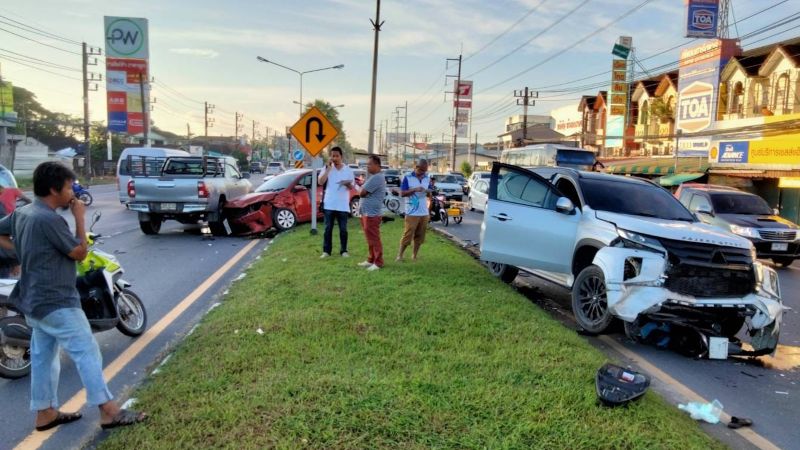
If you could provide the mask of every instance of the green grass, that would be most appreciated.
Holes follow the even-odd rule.
[[[511,288],[492,278],[483,267],[445,239],[430,233],[417,263],[393,263],[402,223],[396,222],[383,227],[388,266],[372,274],[355,267],[365,256],[364,236],[351,220],[351,258],[319,259],[321,237],[311,238],[306,227],[280,235],[243,280],[236,283],[222,305],[211,312],[196,331],[180,345],[171,359],[136,392],[137,406],[152,415],[147,424],[115,432],[99,446],[104,449],[157,448],[521,448],[573,449],[590,448],[723,448],[688,417],[653,393],[626,408],[609,409],[595,404],[594,373],[607,359],[572,330],[565,328]]]

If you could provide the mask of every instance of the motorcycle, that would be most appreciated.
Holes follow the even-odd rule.
[[[141,299],[130,289],[131,284],[121,278],[124,271],[116,257],[94,247],[101,235],[93,233],[92,229],[102,215],[99,211],[93,215],[92,225],[87,233],[88,255],[84,260],[76,264],[78,276],[76,284],[80,297],[81,305],[94,332],[106,331],[115,327],[122,333],[131,337],[137,337],[144,333],[147,325],[147,314]],[[32,330],[26,322],[23,314],[7,301],[16,281],[12,279],[0,280],[0,342],[0,377],[14,379],[26,376],[30,373],[30,342]]]
[[[87,207],[93,203],[93,198],[91,194],[88,189],[88,186],[81,185],[79,181],[75,180],[73,183],[73,190],[75,197],[82,201]]]
[[[442,223],[447,224],[449,220],[447,213],[447,200],[445,195],[440,193],[437,189],[434,188],[431,195],[429,205],[429,213],[431,222],[441,221]]]

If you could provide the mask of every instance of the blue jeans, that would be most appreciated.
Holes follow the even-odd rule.
[[[89,323],[83,310],[76,308],[64,308],[54,311],[41,320],[26,317],[27,323],[32,327],[31,356],[31,410],[35,411],[58,407],[57,395],[60,372],[60,354],[59,349],[63,348],[74,362],[87,393],[87,404],[100,405],[114,399],[106,384],[103,374],[102,356],[98,345],[92,333]]]
[[[332,235],[334,223],[334,218],[338,222],[340,242],[340,253],[344,253],[347,252],[348,237],[347,224],[349,212],[331,210],[325,209],[324,214],[325,228],[324,232],[323,251],[325,253],[332,254]]]

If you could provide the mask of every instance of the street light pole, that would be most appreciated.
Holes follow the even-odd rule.
[[[373,155],[374,151],[375,117],[376,99],[377,66],[378,60],[379,33],[383,24],[380,20],[380,0],[377,0],[376,17],[375,21],[371,20],[374,30],[373,70],[372,77],[371,103],[369,129],[368,148],[368,153]]]

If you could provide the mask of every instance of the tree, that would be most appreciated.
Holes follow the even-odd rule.
[[[652,117],[658,119],[662,123],[666,123],[669,121],[674,121],[674,116],[675,118],[673,107],[666,101],[662,98],[655,98],[650,104],[650,113]]]
[[[83,123],[82,119],[62,113],[52,112],[42,106],[36,98],[34,93],[18,86],[13,86],[14,108],[18,115],[18,123],[14,132],[32,137],[52,148],[59,149],[69,147],[75,148],[83,139]]]
[[[463,161],[462,162],[460,167],[461,171],[466,178],[469,178],[471,175],[473,170],[471,166],[467,160]]]
[[[339,132],[338,136],[334,139],[332,143],[334,146],[338,146],[342,149],[345,161],[352,162],[354,161],[354,147],[348,142],[344,128],[337,109],[327,101],[321,99],[317,99],[312,103],[306,103],[306,112],[314,106],[318,108]]]

